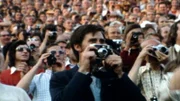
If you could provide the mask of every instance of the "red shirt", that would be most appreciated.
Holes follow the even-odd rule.
[[[10,69],[6,70],[5,70],[1,72],[0,77],[0,82],[4,84],[16,86],[19,81],[20,81],[21,77],[21,72],[19,71],[15,71],[12,75],[11,73],[10,75],[11,71]]]

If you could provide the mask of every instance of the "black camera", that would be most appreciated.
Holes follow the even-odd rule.
[[[24,29],[25,28],[25,24],[23,23],[17,23],[17,29]]]
[[[97,55],[97,59],[103,60],[107,57],[112,54],[112,53],[111,49],[109,45],[97,44],[90,44],[90,46],[93,46],[97,48],[97,50],[95,50],[95,54]]]
[[[51,31],[49,32],[50,34],[49,39],[52,40],[56,40],[57,35],[57,31]]]
[[[143,35],[143,33],[141,32],[132,32],[131,43],[137,43],[138,41],[138,39],[139,35]]]
[[[51,66],[55,64],[56,64],[56,59],[54,51],[53,53],[52,51],[49,57],[47,57],[47,62],[49,66]]]
[[[116,49],[119,53],[121,50],[121,46],[124,41],[121,39],[115,39],[111,40],[116,44]]]
[[[31,51],[35,51],[33,50],[37,47],[33,44],[29,44],[31,45],[29,47]]]
[[[32,28],[29,33],[31,34],[29,35],[37,34],[41,34],[40,28],[35,27],[37,28]]]
[[[168,52],[168,48],[161,44],[160,44],[156,46],[152,46],[152,50],[149,50],[149,53],[155,56],[156,56],[155,51],[157,50],[167,55],[169,51]]]

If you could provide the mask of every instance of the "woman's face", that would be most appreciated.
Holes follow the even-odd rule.
[[[15,57],[16,61],[25,61],[29,60],[30,56],[30,50],[28,46],[26,45],[20,45],[18,46],[17,46],[15,50],[16,52],[15,53]]]

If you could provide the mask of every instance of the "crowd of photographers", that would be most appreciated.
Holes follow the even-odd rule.
[[[0,101],[84,101],[171,101],[180,101],[180,67],[180,15],[180,0],[91,0],[0,0],[0,94],[1,92]]]

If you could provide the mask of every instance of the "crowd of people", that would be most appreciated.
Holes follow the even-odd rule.
[[[180,0],[0,0],[0,94],[1,92],[0,101],[87,101],[180,101],[180,46]]]

